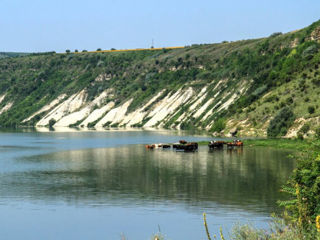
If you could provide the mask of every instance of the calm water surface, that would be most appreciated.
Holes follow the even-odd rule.
[[[229,231],[234,223],[252,223],[258,227],[267,228],[271,213],[277,211],[276,201],[285,197],[278,191],[290,175],[295,165],[294,161],[288,157],[289,152],[270,148],[253,148],[245,147],[241,150],[221,150],[210,152],[206,146],[201,147],[197,153],[185,153],[168,150],[147,151],[142,144],[157,142],[172,142],[182,139],[198,141],[210,139],[204,136],[196,136],[180,133],[161,131],[145,131],[127,132],[108,132],[42,133],[33,132],[25,133],[0,133],[0,239],[56,240],[61,239],[121,239],[122,234],[131,240],[149,239],[152,234],[160,231],[171,239],[206,239],[201,213],[206,212],[211,233],[218,233],[220,226]]]

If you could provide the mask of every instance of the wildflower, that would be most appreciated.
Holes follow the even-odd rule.
[[[319,214],[316,218],[316,227],[319,233],[320,231],[320,216]]]

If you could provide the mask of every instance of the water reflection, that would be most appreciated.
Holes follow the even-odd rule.
[[[268,213],[275,211],[277,200],[283,197],[279,191],[280,187],[289,178],[295,163],[287,157],[288,152],[265,148],[251,148],[209,151],[207,147],[200,147],[199,152],[192,153],[176,152],[169,150],[160,150],[148,151],[141,145],[131,145],[118,148],[91,149],[61,152],[23,158],[16,160],[17,171],[11,171],[0,175],[0,195],[15,199],[36,200],[52,202],[63,201],[73,204],[82,204],[94,206],[109,205],[131,206],[136,205],[140,206],[158,203],[173,203],[193,208],[215,208],[217,204],[227,207],[259,212]]]

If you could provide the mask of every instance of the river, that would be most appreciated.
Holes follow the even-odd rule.
[[[51,132],[45,133],[33,131],[0,132],[0,239],[12,240],[21,239],[27,240],[120,239],[124,236],[131,240],[150,239],[151,235],[160,231],[169,239],[206,239],[205,231],[203,226],[202,213],[206,211],[209,229],[212,234],[217,234],[221,226],[226,233],[237,223],[250,223],[257,227],[268,228],[271,213],[279,211],[276,201],[287,197],[278,191],[289,177],[295,166],[295,161],[288,157],[289,151],[270,148],[261,148],[244,146],[243,149],[209,151],[207,146],[201,146],[198,152],[192,153],[177,152],[170,150],[146,150],[143,145],[147,143],[174,142],[180,139],[191,141],[208,140],[212,138],[202,135],[195,135],[185,132],[163,131],[153,131],[61,132]]]

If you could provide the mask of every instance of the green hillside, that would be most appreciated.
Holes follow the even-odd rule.
[[[114,108],[121,106],[130,99],[127,115],[142,107],[158,93],[158,98],[145,110],[144,119],[134,126],[143,126],[151,117],[150,113],[162,99],[179,91],[190,89],[192,97],[169,113],[160,121],[153,125],[170,128],[178,127],[182,129],[199,128],[218,131],[225,129],[225,133],[236,126],[242,135],[265,135],[269,126],[269,136],[285,135],[290,127],[295,126],[300,129],[302,123],[310,122],[311,130],[316,129],[317,118],[320,114],[320,100],[318,96],[320,92],[320,51],[320,20],[305,29],[284,34],[276,33],[266,38],[214,44],[205,44],[188,46],[182,49],[147,51],[130,51],[126,52],[63,54],[50,53],[20,57],[0,59],[0,96],[4,96],[0,104],[0,126],[5,127],[34,125],[51,110],[43,111],[27,121],[22,121],[63,94],[67,94],[64,99],[83,90],[86,92],[86,102],[92,101],[107,88],[113,92],[104,100],[106,104],[111,101],[115,104]],[[112,126],[126,126],[122,121]],[[82,125],[80,120],[72,126]],[[198,99],[200,104],[192,107]],[[300,122],[295,119],[304,118]],[[201,95],[202,89],[205,94]]]
[[[0,59],[4,58],[13,57],[19,57],[29,55],[29,53],[25,53],[11,52],[0,52]]]

